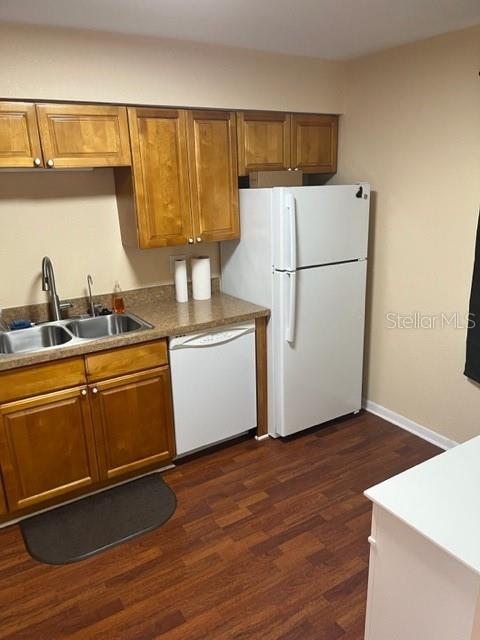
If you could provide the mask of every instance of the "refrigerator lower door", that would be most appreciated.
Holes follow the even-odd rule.
[[[274,430],[277,435],[285,436],[361,409],[365,307],[366,261],[352,262],[300,270],[296,272],[294,287],[288,273],[274,272],[273,347]],[[292,336],[292,295],[294,295],[294,331]]]

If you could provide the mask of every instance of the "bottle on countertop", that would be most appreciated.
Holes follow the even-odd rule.
[[[125,310],[125,306],[123,298],[121,289],[118,281],[115,281],[112,297],[112,310],[116,313],[122,314]]]

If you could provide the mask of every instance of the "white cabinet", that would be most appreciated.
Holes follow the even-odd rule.
[[[365,640],[480,640],[480,501],[479,497],[480,477],[480,437],[477,437],[364,492],[374,503],[372,524]]]
[[[478,628],[474,628],[480,582],[480,576],[382,508],[375,504],[372,526],[365,640],[475,640],[480,637]]]

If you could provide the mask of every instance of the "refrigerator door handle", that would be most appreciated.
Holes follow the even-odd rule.
[[[289,240],[290,244],[289,251],[289,263],[286,270],[295,271],[297,267],[297,248],[296,225],[296,206],[295,197],[290,193],[286,193],[286,207],[288,216],[289,234]]]
[[[286,340],[289,344],[293,344],[295,339],[296,317],[296,272],[287,273],[289,280],[289,299],[288,316],[286,332]]]

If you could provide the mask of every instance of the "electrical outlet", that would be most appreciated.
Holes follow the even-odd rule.
[[[169,257],[169,261],[170,273],[174,274],[175,269],[174,265],[176,260],[186,260],[186,255],[181,255],[178,254],[174,255],[170,255]]]

